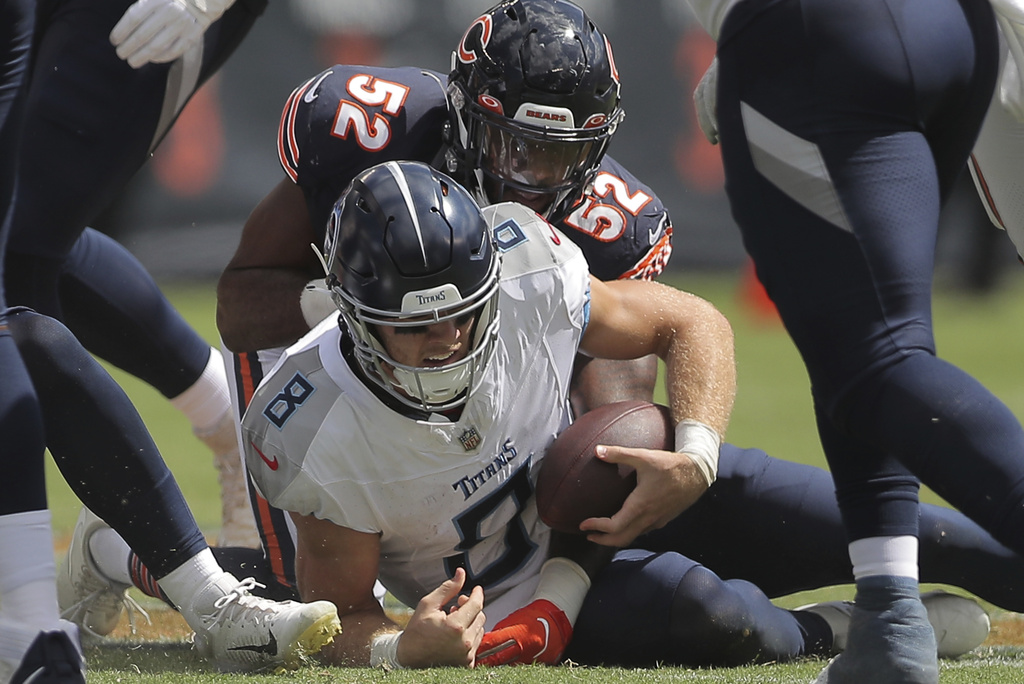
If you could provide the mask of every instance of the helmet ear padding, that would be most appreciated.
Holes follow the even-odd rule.
[[[505,0],[476,19],[468,28],[453,56],[449,84],[452,156],[457,163],[460,180],[484,203],[500,202],[505,188],[552,197],[543,213],[550,221],[563,219],[593,181],[611,138],[624,115],[619,105],[619,81],[609,41],[582,9],[567,0]],[[528,159],[510,159],[504,170],[491,159],[494,154],[487,141],[499,135],[539,150],[543,146],[562,146],[564,163],[551,165],[555,172],[542,173],[536,168],[524,178],[516,178],[506,169],[529,167]]]
[[[328,266],[327,282],[354,346],[354,353],[366,378],[411,407],[434,412],[463,404],[481,380],[497,340],[498,322],[497,304],[500,258],[489,226],[469,192],[442,173],[420,162],[386,162],[358,174],[333,209],[324,249]],[[378,334],[377,326],[420,327],[468,315],[477,318],[468,350],[463,358],[447,365],[424,368],[404,365],[392,358]]]

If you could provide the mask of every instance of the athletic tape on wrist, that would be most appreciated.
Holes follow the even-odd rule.
[[[371,644],[370,661],[371,667],[383,667],[387,669],[403,669],[403,666],[398,662],[397,653],[398,645],[403,631],[385,633],[375,636]]]
[[[683,420],[675,428],[675,448],[676,452],[688,454],[692,458],[709,486],[717,479],[721,440],[716,430],[700,422],[692,420]]]

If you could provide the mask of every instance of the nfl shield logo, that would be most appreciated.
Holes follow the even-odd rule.
[[[459,436],[459,440],[466,452],[471,451],[477,448],[481,442],[481,438],[475,427],[470,427]]]

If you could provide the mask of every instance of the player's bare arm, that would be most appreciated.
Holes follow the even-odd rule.
[[[320,653],[330,665],[368,665],[370,658],[369,646],[373,635],[383,630],[397,630],[398,626],[388,618],[373,594],[373,586],[377,576],[380,545],[377,535],[357,532],[328,521],[292,513],[291,517],[296,526],[296,575],[300,596],[316,596],[336,604],[342,623],[342,634],[338,635],[333,643]]]
[[[735,362],[731,325],[713,305],[698,297],[655,282],[629,281],[602,282],[591,277],[591,318],[580,348],[588,353],[603,358],[628,358],[654,353],[665,362],[669,404],[676,422],[693,421],[714,431],[720,441],[725,433],[735,394]],[[592,541],[611,546],[624,546],[643,533],[661,527],[695,502],[709,486],[709,481],[697,462],[685,453],[608,447],[603,455],[608,461],[628,463],[637,469],[637,487],[613,518],[591,518],[581,525]]]
[[[320,655],[328,664],[342,666],[365,666],[371,664],[371,644],[379,635],[399,632],[399,626],[387,616],[372,592],[377,577],[380,546],[378,535],[346,529],[329,521],[292,513],[297,539],[296,574],[300,596],[316,596],[334,603],[342,623],[342,632]],[[458,569],[454,578],[443,583],[419,602],[398,642],[397,658],[402,667],[472,666],[477,648],[484,633],[483,592],[478,586],[468,595],[460,595],[466,579],[464,570]]]
[[[305,200],[300,188],[285,177],[259,204],[247,219],[237,250],[221,276],[218,284],[217,323],[220,334],[227,348],[236,352],[270,348],[289,344],[309,330],[299,305],[299,298],[307,282],[322,274],[322,268],[309,244],[320,242],[313,233]]]

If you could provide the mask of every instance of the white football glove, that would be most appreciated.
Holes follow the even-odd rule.
[[[222,15],[235,0],[138,0],[128,8],[110,33],[109,40],[116,49],[116,54],[134,68],[138,68],[148,63],[163,63],[175,61],[199,41],[208,27]]]
[[[702,77],[695,90],[693,96],[699,126],[707,139],[713,145],[719,142],[716,113],[717,101],[717,73],[718,65],[716,56]]]

